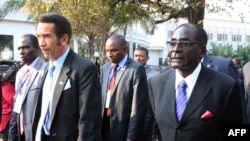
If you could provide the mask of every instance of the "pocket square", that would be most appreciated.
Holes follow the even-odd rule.
[[[64,85],[64,90],[66,90],[70,88],[71,88],[70,80],[68,79],[65,86]]]
[[[212,112],[211,114],[211,112],[207,110],[206,112],[202,114],[200,118],[203,119],[207,119],[214,116]]]

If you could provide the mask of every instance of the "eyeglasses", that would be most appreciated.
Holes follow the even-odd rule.
[[[193,41],[178,41],[180,42],[172,41],[167,41],[166,44],[167,42],[167,46],[170,50],[171,49],[177,46],[181,48],[189,48],[191,45],[196,44],[200,45],[204,45],[204,43]]]

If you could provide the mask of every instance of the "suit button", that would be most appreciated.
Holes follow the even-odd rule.
[[[176,132],[177,134],[181,134],[181,130],[179,129],[177,129]]]

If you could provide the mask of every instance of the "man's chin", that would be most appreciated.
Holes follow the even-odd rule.
[[[50,55],[47,55],[45,54],[43,55],[44,59],[50,59]]]
[[[171,67],[175,69],[179,69],[183,67],[183,65],[178,63],[172,62],[170,65]]]
[[[110,59],[111,64],[112,63],[116,63],[116,60]]]

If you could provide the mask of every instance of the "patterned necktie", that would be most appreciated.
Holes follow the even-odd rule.
[[[118,64],[114,64],[114,65],[111,78],[109,85],[109,87],[110,95],[111,95],[115,85],[116,76],[117,72]],[[111,112],[111,110],[112,109],[108,108],[106,110],[106,115],[109,116],[110,116]]]
[[[187,102],[187,98],[186,89],[187,85],[185,81],[183,80],[182,80],[179,85],[178,87],[176,99],[176,112],[178,120],[179,121],[181,120],[183,113],[186,107]]]
[[[50,106],[50,101],[49,101],[47,106],[47,110],[45,118],[43,128],[44,126],[44,130],[46,135],[50,135],[50,128],[51,122],[50,124],[51,119]],[[50,80],[46,81],[50,83],[46,85],[49,85],[50,87],[50,89],[52,84],[53,74],[55,67],[53,64],[49,69],[48,74],[48,79]],[[50,95],[51,93],[51,89],[50,90]]]
[[[25,68],[21,77],[21,88],[20,92],[21,90],[21,95],[23,95],[24,91],[25,83],[29,74],[29,69],[27,68]],[[21,109],[20,116],[20,130],[21,136],[23,134],[24,130],[23,116],[23,112]]]
[[[112,75],[109,86],[109,90],[112,92],[114,88],[115,84],[116,77],[118,65],[116,64],[114,64],[114,69],[113,67]]]

